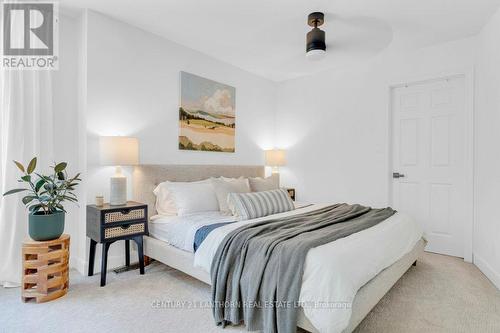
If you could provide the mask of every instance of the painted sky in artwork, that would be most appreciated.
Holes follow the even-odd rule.
[[[181,106],[187,111],[204,111],[212,114],[223,115],[230,117],[235,117],[235,88],[227,85],[185,72],[181,72]]]

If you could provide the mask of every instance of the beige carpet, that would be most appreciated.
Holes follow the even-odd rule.
[[[231,327],[224,330],[213,325],[210,308],[200,308],[210,297],[210,290],[208,286],[188,276],[160,264],[153,264],[147,268],[146,276],[139,276],[137,271],[120,274],[108,273],[108,286],[99,288],[99,276],[85,277],[72,271],[70,293],[63,298],[44,304],[25,304],[20,301],[20,289],[0,289],[0,332],[202,332],[224,332],[244,331],[244,327]],[[356,332],[500,332],[500,293],[476,267],[459,259],[426,253],[419,261],[417,267],[412,267],[359,326]],[[170,308],[154,304],[158,301],[186,301],[184,307]]]

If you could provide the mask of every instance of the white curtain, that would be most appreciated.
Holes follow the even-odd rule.
[[[19,188],[17,180],[21,175],[19,171],[12,161],[17,160],[25,165],[34,156],[38,157],[37,171],[47,171],[47,167],[53,163],[53,124],[51,71],[9,70],[11,71],[0,71],[0,104],[1,108],[0,127],[0,195],[13,188]],[[6,197],[0,196],[0,284],[5,287],[18,286],[21,281],[21,253],[22,241],[28,237],[27,229],[28,213],[21,201],[22,193]]]

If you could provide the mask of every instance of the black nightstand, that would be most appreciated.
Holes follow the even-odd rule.
[[[288,193],[292,200],[295,201],[296,193],[294,188],[284,188]]]
[[[100,285],[104,286],[106,282],[107,256],[110,245],[116,241],[121,240],[125,240],[125,244],[126,266],[130,266],[130,240],[136,241],[138,251],[140,274],[144,274],[143,235],[148,235],[148,225],[147,221],[148,213],[146,204],[129,201],[125,205],[115,206],[111,206],[108,204],[99,207],[95,205],[87,205],[87,218],[86,233],[90,240],[90,251],[89,258],[88,277],[93,275],[96,244],[102,242],[101,277]]]

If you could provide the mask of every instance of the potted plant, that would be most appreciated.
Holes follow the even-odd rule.
[[[28,184],[28,188],[20,188],[7,191],[4,196],[22,192],[27,192],[22,201],[29,211],[29,234],[32,239],[38,241],[45,241],[59,238],[62,234],[64,230],[65,210],[62,204],[66,201],[77,203],[78,199],[73,192],[75,188],[81,180],[78,173],[75,177],[69,178],[66,171],[67,163],[65,162],[57,163],[52,167],[54,172],[50,175],[44,175],[34,172],[37,164],[37,159],[35,156],[25,168],[20,162],[13,161],[23,174],[17,182]]]

